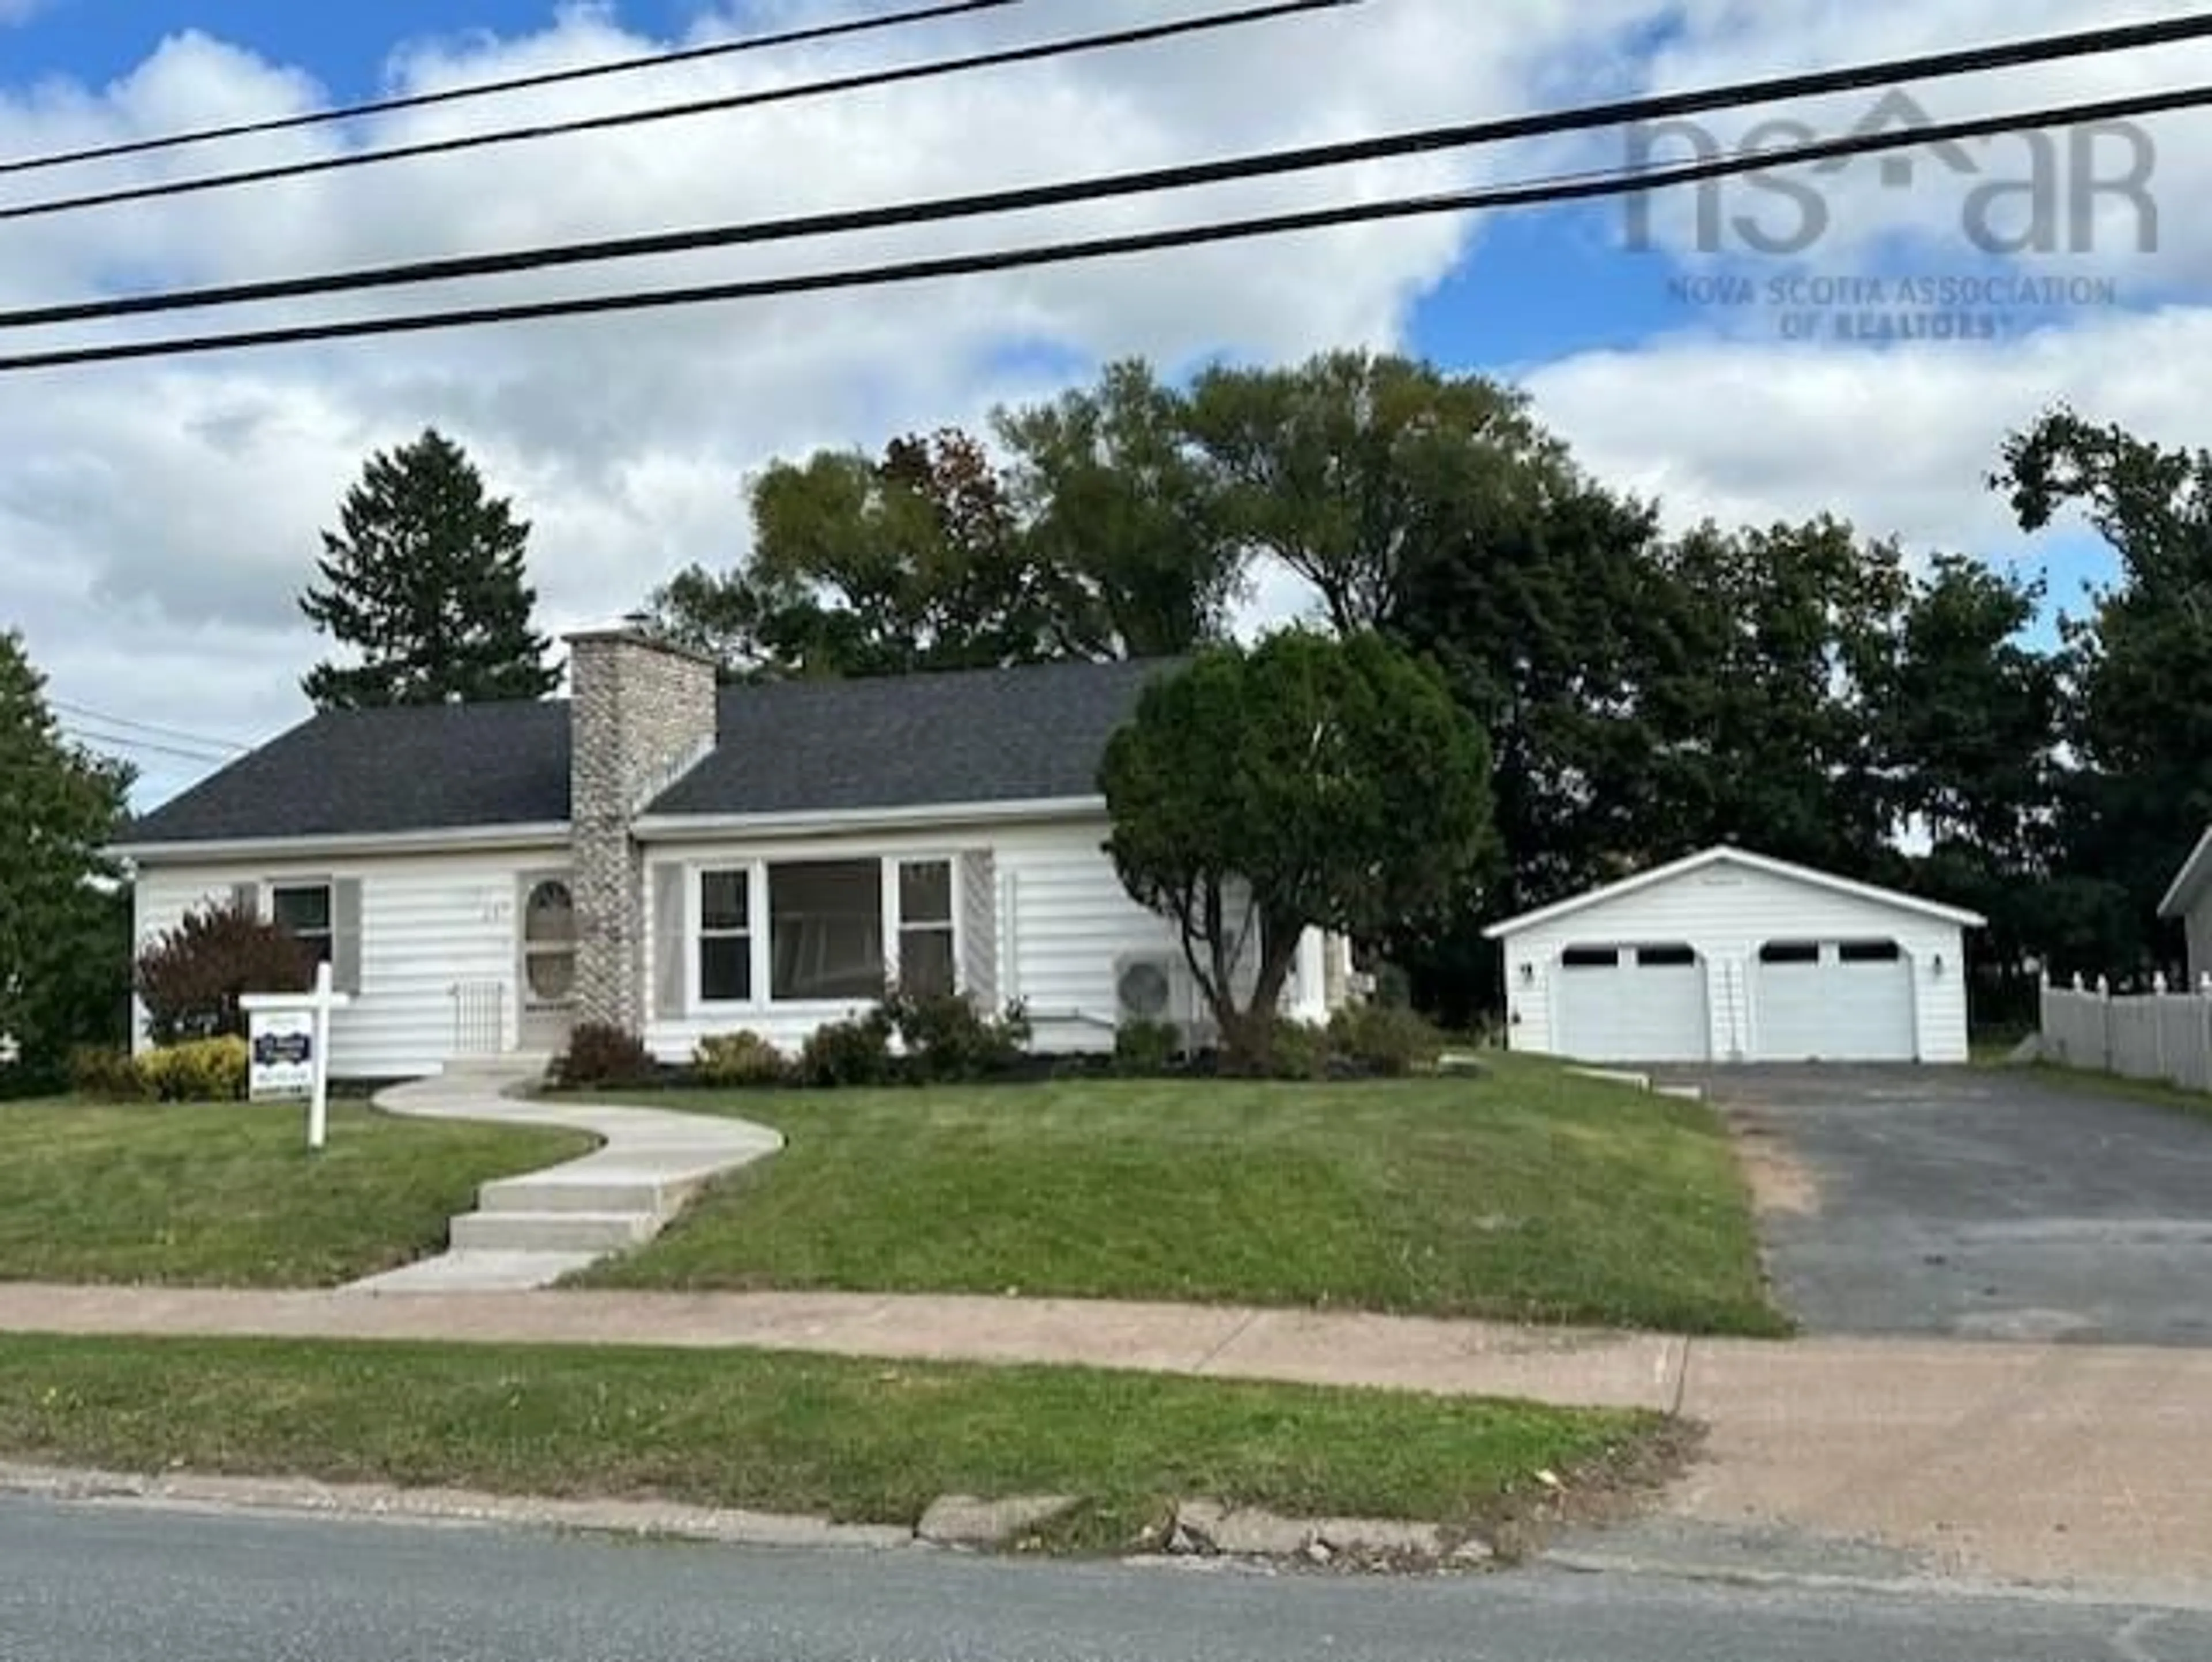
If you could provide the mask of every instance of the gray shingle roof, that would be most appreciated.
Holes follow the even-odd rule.
[[[843,682],[817,682],[726,688],[720,698],[718,749],[652,805],[653,814],[710,816],[828,812],[1091,796],[1108,738],[1133,712],[1141,687],[1175,661],[1073,664]],[[356,835],[554,823],[569,817],[569,706],[555,701],[329,713],[307,721],[129,826],[119,841],[134,845]]]
[[[1142,686],[1168,666],[1152,663],[1077,664],[841,682],[802,682],[725,689],[720,704],[720,741],[715,751],[652,804],[655,815],[763,815],[1064,798],[1092,796],[1108,739],[1133,713]]]
[[[512,702],[325,713],[295,727],[127,827],[120,840],[131,844],[349,835],[561,822],[569,816],[569,721],[565,702]]]

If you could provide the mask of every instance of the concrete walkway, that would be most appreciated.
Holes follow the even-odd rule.
[[[1669,1497],[1663,1517],[1601,1543],[1602,1551],[1660,1557],[1677,1568],[1739,1569],[1783,1553],[1799,1564],[1881,1567],[1884,1579],[1963,1578],[2121,1592],[2212,1592],[2212,1353],[2170,1349],[1833,1340],[1774,1344],[1528,1330],[1374,1316],[988,1298],[530,1293],[366,1299],[352,1294],[43,1288],[0,1285],[0,1331],[197,1335],[754,1348],[912,1360],[1061,1363],[1223,1378],[1381,1387],[1675,1411],[1709,1428],[1705,1458]]]
[[[573,1271],[649,1240],[710,1180],[780,1151],[784,1141],[775,1131],[738,1119],[667,1111],[528,1100],[517,1094],[538,1078],[540,1070],[510,1061],[448,1069],[447,1073],[387,1089],[375,1099],[379,1109],[400,1116],[574,1130],[595,1137],[603,1145],[591,1155],[547,1170],[482,1185],[477,1210],[453,1219],[447,1253],[354,1284],[352,1293],[413,1295],[519,1290],[547,1287]]]

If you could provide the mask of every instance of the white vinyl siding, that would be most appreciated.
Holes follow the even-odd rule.
[[[1709,1058],[1715,1062],[1755,1061],[1764,1057],[1759,953],[1769,943],[1824,943],[1831,957],[1840,943],[1893,941],[1901,951],[1912,1016],[1911,1036],[1903,1038],[1881,999],[1896,986],[1873,976],[1854,984],[1869,993],[1856,1006],[1831,1007],[1820,1054],[1873,1060],[1863,1038],[1872,1025],[1888,1035],[1882,1058],[1962,1064],[1969,1056],[1963,931],[1957,924],[1875,896],[1849,894],[1747,865],[1717,863],[1528,925],[1503,939],[1511,1046],[1519,1051],[1576,1057],[1569,1040],[1591,1046],[1591,1027],[1571,1034],[1564,1013],[1564,953],[1579,947],[1683,942],[1696,949],[1703,967]],[[1669,1056],[1627,1057],[1624,1042],[1644,1039],[1625,1018],[1584,1059],[1667,1061]],[[1797,1049],[1800,1034],[1784,1027],[1784,1049]],[[1837,1033],[1835,1018],[1852,1023],[1853,1036]]]
[[[186,867],[161,864],[141,869],[135,889],[136,937],[141,945],[177,924],[197,905],[228,901],[247,883],[265,897],[271,887],[331,883],[338,924],[356,925],[337,948],[341,961],[357,956],[358,992],[354,1004],[332,1016],[331,1069],[341,1078],[402,1078],[436,1072],[454,1054],[459,991],[465,987],[497,997],[507,1046],[517,1043],[520,878],[547,869],[549,856],[537,853],[385,856],[287,865],[277,862]],[[346,919],[344,895],[358,895],[358,919]]]
[[[1056,1052],[1110,1050],[1116,1024],[1116,967],[1133,954],[1180,959],[1174,928],[1128,898],[1103,848],[1109,825],[1102,816],[1011,827],[969,826],[834,837],[760,838],[693,846],[648,845],[639,901],[647,928],[647,1043],[665,1060],[688,1061],[701,1036],[748,1028],[793,1050],[820,1024],[864,1012],[872,999],[777,1004],[767,1000],[770,924],[764,873],[769,862],[867,859],[886,862],[884,938],[893,968],[899,942],[940,932],[938,903],[908,931],[898,907],[901,867],[910,861],[950,865],[953,955],[958,986],[995,1010],[1018,998],[1030,1010],[1038,1050]],[[465,1048],[460,1035],[495,1023],[501,1049],[520,1048],[521,902],[530,880],[559,876],[566,863],[557,849],[408,854],[142,866],[135,892],[138,941],[174,926],[192,906],[252,892],[264,914],[270,885],[332,884],[338,961],[359,978],[356,1001],[333,1018],[332,1064],[340,1078],[402,1078],[435,1073]],[[752,871],[746,944],[753,970],[750,1001],[708,1004],[699,995],[699,870]],[[1317,934],[1304,941],[1285,1010],[1306,1020],[1323,1016],[1323,947]]]
[[[790,862],[878,859],[886,863],[885,940],[897,941],[899,867],[908,861],[951,861],[956,956],[961,986],[995,1008],[1021,999],[1029,1009],[1039,1051],[1068,1052],[1111,1049],[1116,1028],[1115,967],[1131,954],[1181,955],[1173,926],[1130,900],[1103,847],[1110,827],[1103,816],[1048,824],[846,837],[651,846],[647,859],[656,874],[674,866],[687,874],[682,888],[696,900],[696,872]],[[646,1037],[656,1055],[672,1063],[688,1059],[702,1037],[748,1028],[787,1051],[795,1050],[821,1024],[863,1014],[871,1002],[861,998],[793,1005],[757,998],[750,1006],[703,1004],[694,988],[683,1013],[654,1020]],[[1322,1016],[1320,941],[1316,936],[1304,944],[1291,1012],[1310,1020]],[[988,954],[974,937],[979,924],[992,934]],[[969,892],[978,879],[989,884],[988,897]],[[756,930],[767,928],[765,911],[755,910]],[[757,909],[766,903],[758,883],[753,890]],[[652,949],[659,954],[663,933],[656,930]]]

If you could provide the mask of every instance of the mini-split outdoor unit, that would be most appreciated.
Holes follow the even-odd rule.
[[[1170,952],[1124,955],[1115,961],[1115,979],[1117,1018],[1121,1022],[1172,1022],[1180,1027],[1191,1019],[1188,968]]]

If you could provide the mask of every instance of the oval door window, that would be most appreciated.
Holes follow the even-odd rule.
[[[530,993],[534,1001],[544,1004],[563,1003],[572,996],[575,982],[576,922],[571,889],[566,882],[550,880],[537,884],[531,892],[525,908],[525,970]]]

